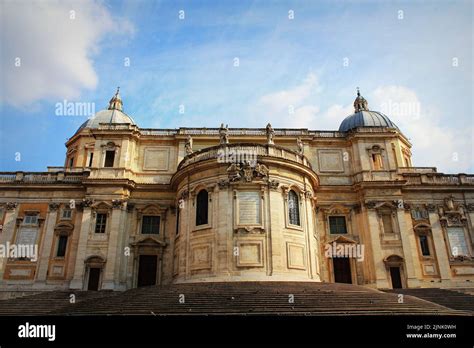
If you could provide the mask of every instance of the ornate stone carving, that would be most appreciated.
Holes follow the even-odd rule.
[[[228,177],[230,182],[236,182],[242,179],[246,182],[251,182],[255,178],[267,178],[269,171],[267,166],[257,162],[254,168],[249,161],[244,161],[246,162],[242,164],[238,163],[231,163],[227,169]]]
[[[183,190],[179,197],[179,199],[182,199],[183,200],[188,198],[189,196],[189,192],[186,188],[185,190]]]
[[[314,198],[313,197],[313,193],[312,192],[307,190],[307,191],[304,192],[304,194],[305,198],[310,199]]]
[[[218,181],[218,185],[219,189],[225,189],[229,187],[230,185],[230,184],[229,180],[222,179]]]
[[[222,123],[219,130],[220,144],[227,144],[229,143],[228,136],[228,126],[227,124],[225,128],[223,123]]]
[[[259,178],[267,177],[269,172],[269,171],[268,167],[264,164],[257,163],[254,170],[254,173],[256,177],[261,177]]]
[[[375,209],[377,202],[373,201],[368,201],[366,202],[365,203],[365,207],[368,209]]]
[[[474,212],[474,204],[470,203],[468,204],[466,204],[465,207],[466,208],[467,212]]]
[[[82,208],[90,207],[93,203],[93,200],[88,198],[87,199],[83,199],[81,203],[80,204]]]
[[[235,228],[234,233],[239,234],[264,234],[265,232],[265,230],[263,228],[259,227],[240,227],[236,229]]]
[[[267,144],[273,145],[274,144],[274,140],[273,140],[275,132],[274,131],[270,123],[268,123],[266,127]]]
[[[269,180],[268,183],[267,182],[269,188],[274,190],[278,189],[278,188],[280,184],[278,181],[274,180]]]
[[[123,206],[125,202],[125,200],[119,199],[115,199],[113,200],[112,201],[112,208],[115,209],[121,209]]]
[[[192,135],[188,135],[185,144],[185,149],[186,155],[189,155],[193,153],[192,146],[193,148],[193,140],[191,136]]]
[[[54,203],[49,203],[49,210],[52,211],[57,211],[60,205],[58,203],[52,202]]]
[[[251,167],[249,163],[245,163],[243,166],[242,170],[243,172],[243,176],[246,182],[251,182],[253,178],[254,168]]]
[[[439,207],[439,211],[438,213],[440,217],[440,222],[443,226],[447,227],[452,226],[462,226],[466,223],[467,219],[464,213],[464,209],[461,204],[457,204],[454,200],[453,195],[444,199],[444,207]]]
[[[429,212],[433,212],[432,213],[437,211],[437,206],[433,204],[426,204],[425,206],[427,211]]]
[[[354,213],[359,214],[361,211],[361,205],[359,204],[355,204],[352,208],[354,212]]]
[[[229,180],[231,182],[239,181],[240,180],[242,176],[240,172],[241,172],[241,168],[240,164],[236,163],[232,163],[227,169]]]
[[[18,205],[18,203],[16,202],[7,202],[6,205],[6,209],[10,211],[15,209]]]

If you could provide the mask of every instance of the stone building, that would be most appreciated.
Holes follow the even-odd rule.
[[[411,161],[411,143],[385,114],[369,110],[367,102],[359,93],[354,103],[354,113],[343,120],[338,131],[320,131],[304,129],[273,129],[270,124],[260,129],[219,127],[214,128],[143,129],[123,111],[121,97],[117,91],[107,107],[85,122],[66,143],[65,167],[48,167],[48,172],[4,172],[0,173],[0,276],[0,290],[8,292],[68,289],[97,290],[124,290],[144,285],[212,281],[303,281],[352,283],[374,288],[469,287],[474,281],[473,241],[474,205],[474,175],[438,173],[435,168],[413,167]],[[21,246],[37,246],[36,255],[20,254]]]

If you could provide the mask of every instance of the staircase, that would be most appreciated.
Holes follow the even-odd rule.
[[[469,312],[452,309],[408,295],[404,297],[403,303],[398,302],[399,296],[395,293],[389,293],[350,284],[293,282],[226,282],[224,283],[200,283],[178,284],[160,287],[155,286],[133,289],[123,292],[77,292],[55,291],[14,299],[0,301],[0,315],[173,315],[195,315],[214,314],[237,315],[405,315],[469,315]],[[76,296],[76,303],[71,304],[68,299],[73,292]]]
[[[76,305],[79,303],[93,299],[107,298],[112,297],[118,294],[111,291],[46,291],[41,293],[33,295],[29,295],[12,299],[0,300],[0,316],[5,316],[16,315],[23,316],[44,315],[75,305],[71,303],[71,294],[75,296],[74,300]]]
[[[450,289],[432,288],[418,288],[416,289],[402,289],[386,290],[387,292],[414,296],[424,300],[432,302],[452,309],[472,312],[474,314],[474,288],[454,288]]]

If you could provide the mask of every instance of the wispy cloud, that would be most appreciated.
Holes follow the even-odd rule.
[[[0,35],[2,44],[1,67],[4,90],[0,97],[2,102],[27,110],[35,101],[77,98],[83,89],[94,89],[98,83],[98,74],[94,68],[93,58],[106,44],[100,43],[107,34],[131,35],[134,29],[130,22],[115,16],[100,2],[90,0],[78,1],[6,1],[2,3],[2,28]]]

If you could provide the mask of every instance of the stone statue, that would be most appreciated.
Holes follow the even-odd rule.
[[[188,136],[185,143],[185,147],[186,155],[189,155],[193,153],[192,147],[193,145],[193,140],[191,136],[192,135],[188,135]]]
[[[228,136],[228,126],[227,124],[225,128],[223,123],[222,123],[219,130],[220,142],[220,144],[227,144],[229,143]]]
[[[227,169],[229,180],[229,181],[234,182],[240,180],[241,176],[240,171],[241,171],[241,167],[240,164],[234,163],[232,163]]]
[[[268,123],[266,127],[267,144],[272,144],[273,146],[274,142],[273,139],[274,135],[274,131],[270,123]]]
[[[299,138],[298,136],[297,141],[298,153],[301,155],[303,155],[304,151],[304,146],[302,141],[300,136]]]
[[[255,169],[255,173],[257,177],[267,177],[269,172],[269,171],[268,167],[264,164],[257,163]]]

